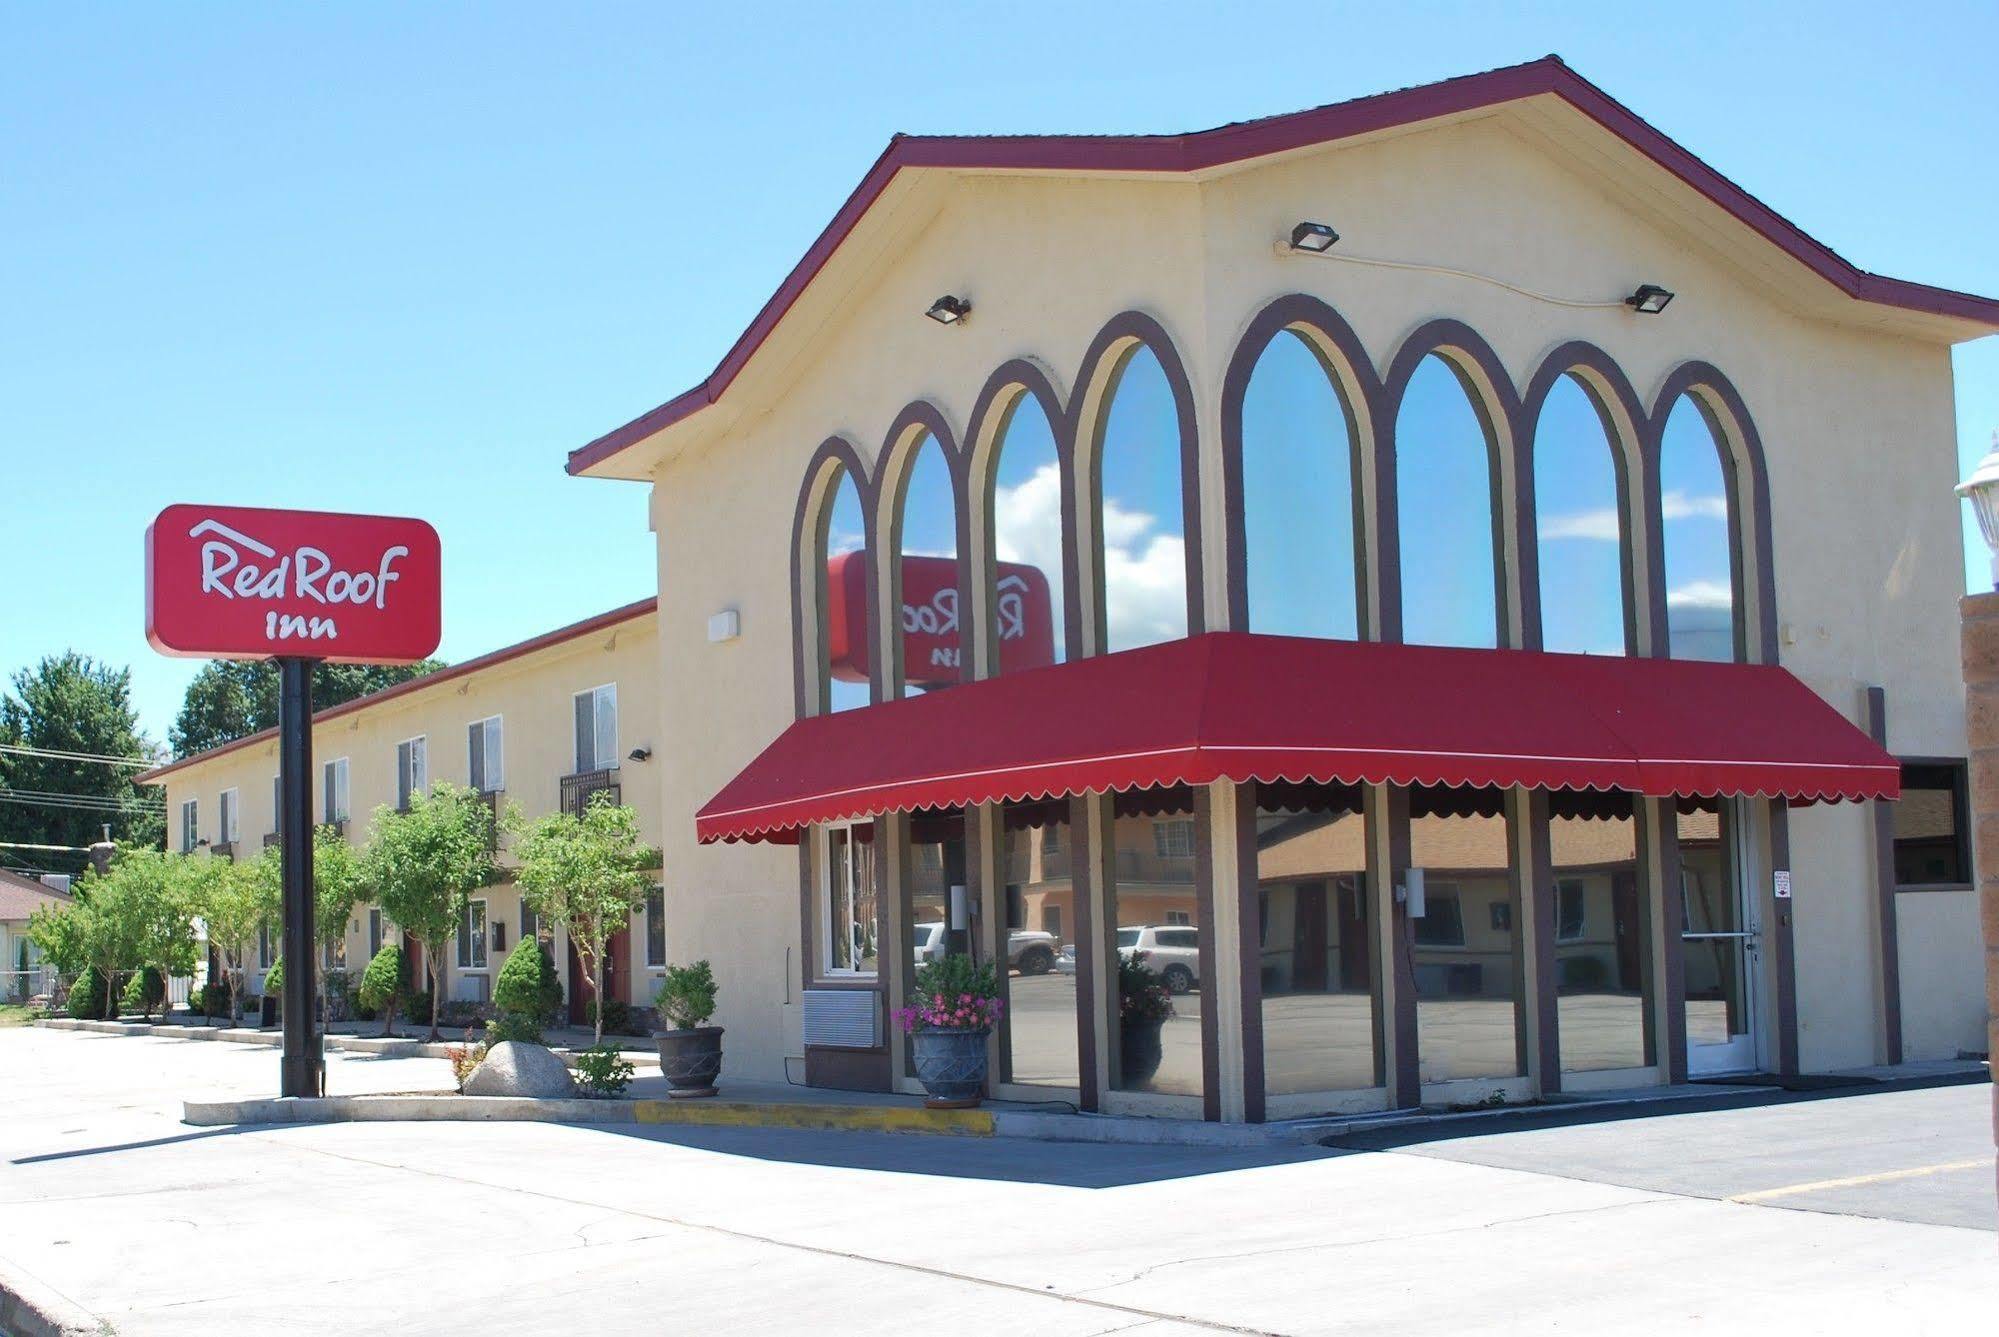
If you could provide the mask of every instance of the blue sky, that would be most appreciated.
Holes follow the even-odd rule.
[[[160,659],[142,642],[139,534],[162,504],[190,500],[414,513],[437,524],[447,551],[444,655],[459,659],[650,592],[655,576],[640,487],[563,479],[562,453],[701,379],[896,131],[1173,131],[1272,113],[1555,53],[1855,263],[1899,276],[1999,294],[1999,175],[1990,170],[1990,63],[1999,17],[1991,5],[1938,5],[1901,24],[1858,4],[1744,14],[1742,6],[1611,12],[1600,6],[1302,6],[1257,17],[1238,7],[914,6],[50,6],[0,3],[0,493],[8,500],[10,574],[0,588],[0,671],[69,646],[133,667],[144,726],[162,737],[193,666]],[[1959,352],[1960,449],[1968,466],[1999,421],[1999,340]]]

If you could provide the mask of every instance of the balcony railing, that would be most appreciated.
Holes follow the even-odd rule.
[[[233,862],[235,858],[235,843],[230,841],[217,841],[210,846],[210,856],[228,859]]]
[[[279,845],[283,839],[280,831],[273,831],[265,834],[262,839],[263,846],[268,849]]]
[[[620,770],[613,767],[563,776],[560,780],[560,810],[580,817],[594,796],[599,793],[608,793],[610,803],[621,803]]]

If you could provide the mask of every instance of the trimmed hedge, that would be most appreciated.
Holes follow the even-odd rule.
[[[165,981],[156,967],[146,965],[129,979],[123,991],[121,1002],[124,1012],[138,1012],[149,1020],[153,1012],[160,1008],[166,997]]]
[[[495,979],[493,1001],[496,1011],[495,1028],[504,1031],[504,1038],[541,1043],[543,1029],[555,1020],[562,1001],[562,988],[548,950],[537,940],[531,939],[512,951]]]
[[[81,1020],[104,1020],[106,1011],[105,980],[95,966],[88,966],[72,985],[67,1004],[68,1013],[71,1018]]]

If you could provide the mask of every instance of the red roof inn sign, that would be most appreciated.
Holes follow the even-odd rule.
[[[163,510],[146,532],[147,638],[155,649],[169,655],[231,659],[304,658],[339,662],[396,663],[425,659],[440,640],[441,552],[439,538],[430,524],[414,519],[254,508],[174,505]]]

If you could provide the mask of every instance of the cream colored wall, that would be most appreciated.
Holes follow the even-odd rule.
[[[1915,892],[1899,894],[1900,960],[1904,990],[1904,1055],[1909,1061],[1951,1059],[1965,1053],[1984,1053],[1988,1046],[1985,1000],[1981,993],[1910,987],[1910,983],[1933,973],[1951,979],[1980,976],[1983,966],[1977,891]]]
[[[314,725],[314,818],[323,820],[321,766],[340,757],[349,758],[349,841],[363,843],[375,811],[395,804],[397,745],[412,736],[425,735],[429,778],[465,785],[471,780],[467,728],[473,722],[497,714],[503,717],[504,800],[532,818],[558,809],[561,777],[575,770],[573,695],[609,683],[617,684],[619,756],[643,746],[654,752],[647,763],[624,760],[620,768],[621,799],[636,810],[645,841],[661,843],[662,774],[675,764],[658,728],[661,680],[657,672],[657,615],[649,613],[577,638]],[[255,857],[275,823],[271,783],[278,770],[277,743],[271,740],[192,764],[165,777],[171,847],[178,847],[180,801],[198,798],[200,835],[216,840],[220,791],[235,785],[242,794],[239,857]],[[517,945],[518,895],[505,885],[489,889],[489,919],[503,912],[509,921],[508,950]],[[350,921],[348,960],[354,970],[366,964],[366,905]],[[629,980],[646,980],[643,914],[634,916]],[[450,996],[460,996],[460,971],[450,966]],[[635,982],[633,997],[648,1002],[653,986]],[[505,954],[489,952],[489,974],[497,973]],[[676,879],[663,873],[669,896]]]
[[[1209,625],[1225,621],[1218,408],[1223,370],[1245,326],[1268,301],[1294,291],[1320,296],[1349,319],[1380,371],[1409,332],[1437,316],[1466,321],[1492,344],[1518,388],[1557,344],[1583,338],[1609,352],[1647,402],[1681,362],[1710,361],[1735,383],[1760,429],[1769,464],[1782,661],[1852,719],[1864,684],[1886,687],[1893,749],[1961,756],[1964,746],[1953,605],[1960,578],[1949,350],[1865,328],[1870,310],[1851,302],[1852,326],[1804,316],[1779,290],[1698,236],[1661,230],[1593,177],[1490,119],[1311,154],[1212,180],[965,178],[943,196],[941,211],[851,291],[809,342],[788,336],[781,370],[749,372],[717,413],[721,436],[691,443],[657,475],[651,516],[660,541],[665,738],[686,761],[664,779],[666,859],[697,892],[673,899],[672,937],[718,966],[733,1070],[775,1077],[780,1053],[778,1006],[796,975],[796,854],[788,848],[694,845],[692,813],[792,719],[790,535],[807,458],[826,436],[843,433],[869,458],[903,405],[927,397],[961,435],[986,375],[1010,357],[1038,360],[1066,398],[1088,342],[1112,315],[1136,307],[1164,325],[1192,378],[1201,432]],[[1792,844],[1799,889],[1798,973],[1808,1068],[1872,1061],[1873,1039],[1849,983],[1867,971],[1868,815],[1845,806],[1800,815]],[[1276,254],[1271,243],[1301,217],[1333,222],[1346,254],[1451,265],[1552,294],[1602,301],[1654,280],[1679,294],[1664,317],[1553,305],[1472,280]],[[1924,970],[1904,977],[1914,1011],[1977,993],[1975,970]],[[942,291],[971,297],[973,318],[948,329],[920,316]],[[743,614],[740,640],[711,646],[702,634],[707,615],[733,605]]]

